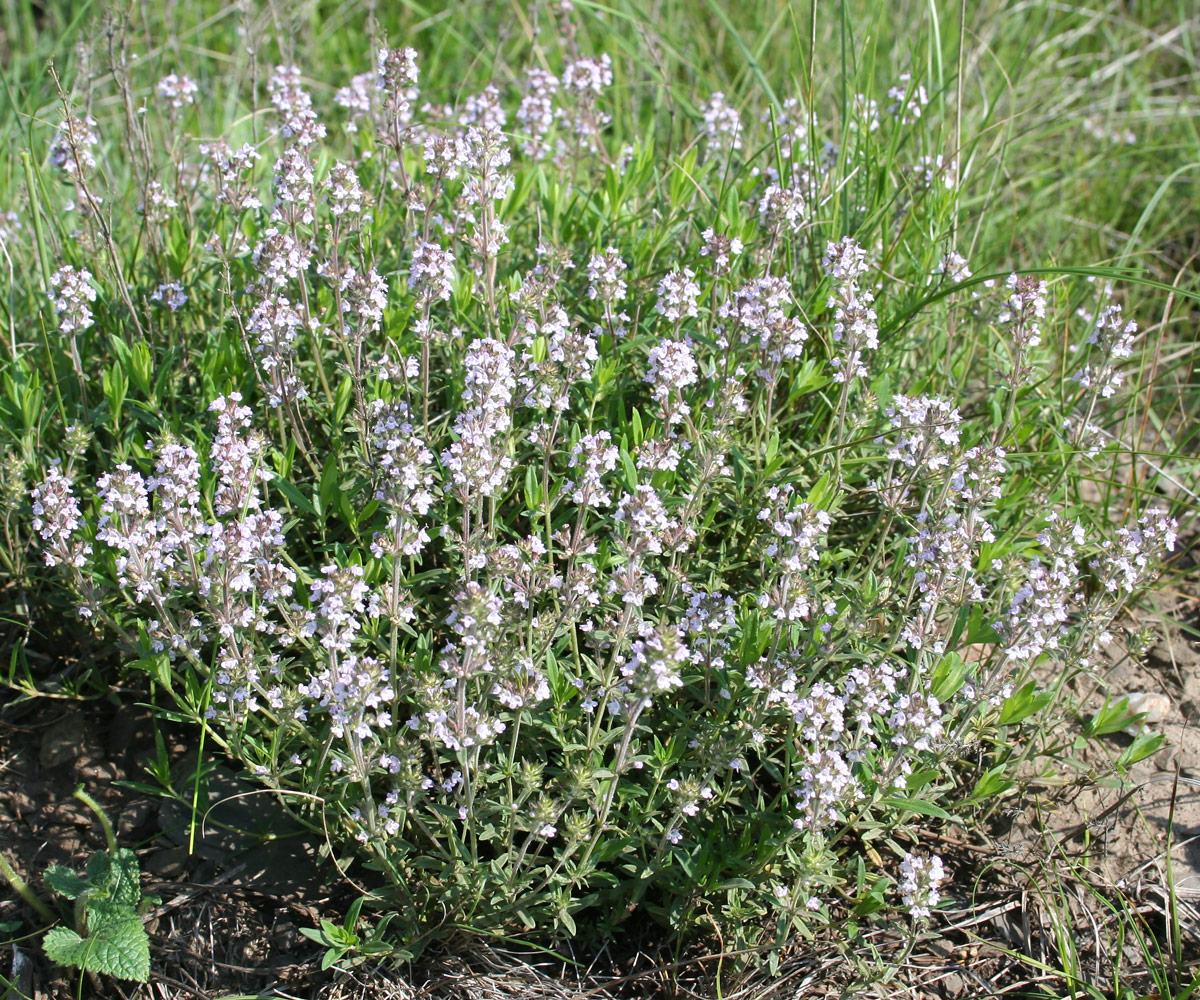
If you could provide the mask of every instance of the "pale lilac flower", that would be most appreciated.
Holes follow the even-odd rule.
[[[731,150],[740,150],[742,146],[740,131],[740,116],[736,109],[729,105],[723,92],[718,91],[713,93],[704,107],[703,115],[709,151],[716,154],[723,154]]]
[[[671,625],[645,626],[639,638],[632,642],[629,653],[621,667],[621,674],[633,693],[638,696],[638,705],[645,708],[656,696],[682,686],[681,670],[691,657],[679,629]]]
[[[757,374],[766,380],[771,377],[770,367],[800,357],[809,332],[801,319],[787,315],[787,308],[791,303],[791,290],[785,278],[767,276],[746,281],[718,309],[718,317],[728,323],[727,331],[743,344],[757,343],[765,366]]]
[[[1124,321],[1120,304],[1113,303],[1106,306],[1097,317],[1093,330],[1086,343],[1096,347],[1099,358],[1096,362],[1086,364],[1071,377],[1083,387],[1097,394],[1102,398],[1111,398],[1123,384],[1124,376],[1114,363],[1131,358],[1138,328],[1135,320]]]
[[[98,145],[99,138],[96,132],[97,121],[89,115],[81,119],[69,113],[60,125],[51,145],[49,156],[50,164],[74,178],[95,168],[96,163],[92,147]]]
[[[469,164],[470,158],[464,137],[457,131],[449,134],[425,128],[422,151],[426,170],[443,181],[455,179]]]
[[[570,468],[577,470],[577,478],[566,483],[565,488],[571,490],[572,501],[584,508],[600,508],[611,504],[611,494],[602,484],[603,475],[616,469],[619,459],[619,451],[612,443],[611,433],[603,430],[594,434],[583,435],[572,448],[568,462]]]
[[[174,312],[182,308],[188,302],[188,297],[179,281],[159,284],[150,295],[151,301],[159,302]]]
[[[395,695],[388,669],[376,659],[352,654],[331,662],[329,667],[313,674],[297,688],[297,692],[314,704],[311,709],[329,712],[332,735],[340,739],[352,736],[358,740],[379,740],[392,728],[391,705]]]
[[[921,156],[907,172],[916,190],[928,190],[939,184],[947,190],[953,190],[956,185],[958,163],[954,160],[947,160],[940,153],[933,156]]]
[[[853,96],[852,105],[852,112],[849,123],[850,129],[856,133],[860,133],[864,131],[869,135],[879,131],[881,124],[879,105],[877,101],[861,93],[857,93]],[[836,147],[827,146],[825,160],[827,162],[836,161],[837,155]]]
[[[1021,349],[1038,346],[1041,342],[1040,320],[1045,319],[1046,307],[1047,282],[1034,276],[1019,276],[1012,273],[1005,283],[1011,293],[996,319],[1002,325],[1011,326],[1014,343]]]
[[[945,275],[947,279],[955,283],[960,283],[972,277],[973,273],[970,268],[967,259],[955,251],[948,251],[939,263],[937,272]]]
[[[1117,529],[1114,539],[1103,542],[1099,556],[1090,563],[1105,591],[1114,594],[1131,594],[1157,577],[1163,556],[1174,549],[1177,538],[1178,523],[1159,509],[1151,508],[1133,525]]]
[[[229,205],[234,212],[259,208],[262,204],[253,183],[254,164],[262,157],[250,144],[244,144],[236,150],[232,150],[223,139],[199,145],[199,152],[210,160],[216,168],[217,193],[216,203]]]
[[[246,322],[246,333],[252,340],[257,362],[268,392],[268,403],[273,409],[308,396],[307,390],[295,366],[296,341],[303,322],[301,314],[284,294],[270,293],[260,300]]]
[[[324,182],[326,196],[331,214],[337,217],[348,214],[357,216],[362,214],[364,207],[364,193],[354,169],[346,164],[338,162],[331,169]]]
[[[760,199],[758,208],[760,219],[775,233],[797,233],[802,229],[809,216],[807,193],[808,181],[806,176],[800,176],[788,188],[774,183],[766,187]]]
[[[910,853],[906,853],[901,863],[901,873],[903,877],[899,887],[904,903],[912,917],[926,917],[930,915],[932,908],[937,906],[941,898],[939,889],[947,876],[941,858],[935,854],[926,856]]]
[[[156,88],[158,95],[165,100],[173,110],[178,110],[187,105],[193,104],[199,89],[197,83],[188,76],[172,73],[158,81]]]
[[[137,600],[144,601],[153,593],[161,593],[161,585],[168,567],[157,545],[157,523],[150,517],[149,493],[144,477],[127,463],[119,463],[114,472],[101,476],[97,482],[101,513],[97,523],[96,539],[117,550],[116,566],[119,585],[133,588]]]
[[[273,185],[276,198],[271,215],[273,221],[282,220],[293,224],[300,223],[311,225],[315,217],[315,177],[312,165],[302,152],[297,147],[287,147],[276,161],[273,176]]]
[[[388,304],[388,294],[387,283],[373,267],[362,273],[351,267],[344,271],[341,284],[341,291],[344,309],[349,314],[357,317],[359,321],[356,327],[347,333],[356,341],[361,341],[368,332],[375,332],[381,328],[385,310]]]
[[[927,510],[918,515],[916,534],[909,538],[905,564],[912,572],[912,581],[917,590],[920,619],[905,630],[905,639],[915,648],[924,648],[939,610],[945,603],[955,607],[982,601],[984,597],[982,586],[974,573],[979,543],[995,541],[994,531],[985,519],[977,516],[965,516],[955,511],[947,511],[939,517],[933,517]]]
[[[319,122],[313,109],[311,97],[301,84],[301,73],[295,65],[278,65],[268,80],[268,91],[271,102],[282,119],[281,135],[300,149],[305,149],[326,136],[325,126]]]
[[[587,266],[587,272],[589,283],[588,297],[609,304],[625,300],[627,287],[624,277],[627,267],[616,248],[608,247],[603,255],[592,255]]]
[[[386,554],[400,554],[413,557],[419,556],[430,539],[429,533],[416,519],[427,515],[435,500],[436,479],[433,469],[433,455],[410,421],[407,407],[402,401],[387,402],[378,398],[371,403],[371,439],[377,474],[374,498],[388,505],[392,513],[386,531],[376,533],[370,549],[377,559]]]
[[[794,791],[800,816],[792,822],[796,829],[817,832],[838,820],[840,811],[846,809],[862,797],[862,790],[848,763],[842,754],[832,749],[822,749],[808,754],[799,771],[800,785]]]
[[[49,295],[58,318],[60,332],[70,334],[84,331],[92,326],[94,318],[89,305],[96,301],[97,293],[92,283],[94,278],[86,268],[77,269],[69,264],[57,270],[50,278],[51,289]]]
[[[482,91],[468,95],[463,104],[458,117],[459,126],[476,128],[479,132],[484,133],[493,141],[497,140],[507,121],[507,116],[502,104],[499,89],[490,83]]]
[[[700,286],[694,280],[694,272],[689,268],[672,270],[660,280],[658,287],[658,300],[656,304],[657,311],[670,321],[677,321],[685,317],[698,317],[697,299],[700,293]]]
[[[521,130],[520,144],[523,151],[533,159],[542,159],[546,154],[545,138],[555,119],[553,100],[560,86],[559,79],[548,71],[534,67],[526,73],[526,90],[516,115],[516,120]]]
[[[71,480],[61,472],[57,465],[51,465],[44,480],[31,491],[32,526],[44,542],[44,557],[46,565],[52,567],[63,564],[82,569],[92,548],[76,537],[83,520],[78,501],[73,493]]]
[[[334,102],[350,111],[345,128],[347,132],[357,133],[359,121],[370,116],[373,110],[372,99],[376,74],[372,73],[364,73],[354,76],[349,84],[339,89],[335,95]]]
[[[900,462],[911,469],[931,472],[949,467],[952,449],[959,445],[961,416],[949,400],[930,396],[912,397],[898,394],[893,399],[886,412],[894,433],[887,454],[888,460]]]
[[[297,241],[288,233],[273,227],[265,230],[252,250],[251,259],[255,267],[261,272],[263,280],[273,289],[282,289],[288,282],[298,279],[309,268],[312,258],[311,247]]]
[[[314,607],[305,614],[304,634],[317,636],[322,646],[331,651],[346,652],[363,626],[365,618],[378,617],[380,605],[378,595],[374,594],[363,580],[364,572],[362,566],[354,564],[342,567],[332,563],[321,567],[322,576],[314,580],[310,588],[310,600]]]
[[[381,94],[384,107],[394,122],[401,126],[407,125],[412,119],[412,107],[418,96],[419,68],[417,64],[418,54],[414,49],[406,47],[402,49],[380,49],[377,54],[376,65],[376,89]]]
[[[470,405],[456,417],[454,428],[457,439],[442,454],[442,462],[451,473],[451,478],[463,496],[494,496],[498,494],[514,464],[506,439],[512,424],[510,411],[516,380],[513,364],[516,356],[507,346],[491,338],[482,338],[473,342],[466,359],[466,373],[463,400]]]
[[[410,291],[416,294],[420,303],[427,306],[437,300],[448,301],[451,296],[456,275],[454,254],[430,241],[418,241],[413,250],[408,279]]]
[[[525,708],[532,708],[549,699],[551,694],[547,677],[527,657],[522,659],[503,668],[489,693],[506,708],[513,711]]]
[[[1004,620],[995,624],[995,630],[1005,641],[1006,656],[1013,660],[1033,662],[1044,652],[1058,649],[1072,611],[1082,600],[1077,566],[1074,560],[1077,548],[1082,545],[1086,536],[1077,522],[1069,532],[1061,530],[1042,532],[1048,547],[1047,563],[1037,559],[1030,560],[1025,567],[1024,577],[1013,594]],[[1052,520],[1052,529],[1058,527],[1056,515]]]
[[[731,266],[732,258],[741,254],[745,248],[743,242],[738,238],[716,233],[714,229],[710,227],[702,233],[703,244],[700,250],[701,256],[710,258],[712,273],[717,274],[725,274]]]
[[[769,505],[758,512],[758,519],[769,524],[771,540],[764,549],[765,555],[774,561],[789,575],[806,574],[819,558],[822,541],[833,522],[830,514],[805,501],[795,503],[795,488],[790,484],[770,487],[766,492]]]
[[[810,122],[808,112],[797,97],[789,97],[784,99],[781,107],[765,110],[760,117],[760,122],[770,128],[782,159],[791,159],[795,154],[798,159],[807,151],[807,142]]]
[[[159,446],[153,475],[146,480],[147,488],[152,491],[155,498],[154,513],[159,544],[165,553],[189,552],[207,532],[200,504],[201,468],[198,453],[191,447],[168,439]]]
[[[878,319],[872,304],[875,298],[870,290],[861,288],[858,282],[869,270],[865,250],[850,236],[841,241],[828,243],[823,263],[826,274],[832,280],[833,286],[827,305],[834,309],[833,341],[841,352],[829,361],[834,370],[834,381],[841,383],[856,378],[865,378],[868,374],[865,351],[878,349]]]
[[[12,210],[0,212],[0,244],[14,240],[24,227],[19,214]]]
[[[147,183],[143,200],[137,209],[151,222],[161,223],[169,219],[172,211],[178,207],[178,202],[168,194],[166,190],[158,180],[152,180]]]
[[[606,52],[597,59],[587,57],[568,63],[562,72],[562,83],[563,87],[577,94],[586,93],[597,95],[613,83],[612,64],[611,57]]]
[[[893,732],[891,744],[898,748],[909,747],[917,751],[930,751],[943,734],[942,709],[938,699],[931,695],[917,692],[910,694],[902,694],[895,701],[887,721]]]
[[[699,369],[691,349],[687,343],[670,340],[663,340],[650,350],[648,371],[643,380],[654,386],[652,395],[664,408],[667,423],[671,425],[681,422],[690,412],[690,407],[683,399],[683,393],[687,386],[697,384]]]
[[[836,287],[841,288],[856,284],[870,269],[865,249],[851,237],[845,237],[839,242],[828,241],[822,263],[823,269]]]
[[[925,87],[920,83],[914,84],[910,73],[900,74],[897,84],[888,90],[887,95],[892,102],[888,109],[888,113],[897,118],[905,125],[914,123],[921,118],[923,111],[929,100]]]
[[[261,434],[251,429],[253,411],[242,403],[241,393],[234,391],[225,396],[218,396],[209,407],[210,412],[217,413],[218,428],[210,450],[209,463],[218,473],[218,483],[214,498],[214,510],[219,515],[259,509],[262,502],[258,494],[257,483],[272,479],[272,473],[263,466],[263,454],[267,445]]]

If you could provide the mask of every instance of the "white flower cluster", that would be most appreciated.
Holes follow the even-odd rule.
[[[93,275],[86,269],[65,265],[50,276],[51,289],[49,293],[57,317],[60,331],[67,334],[83,332],[93,325],[93,316],[90,306],[97,298]]]
[[[710,152],[720,155],[732,150],[739,150],[742,146],[742,139],[740,133],[740,116],[737,110],[728,103],[723,92],[717,91],[711,95],[703,110],[704,126]]]
[[[833,286],[827,305],[834,310],[833,342],[838,346],[838,354],[830,360],[835,382],[843,383],[855,378],[866,378],[868,374],[865,351],[878,349],[878,319],[873,307],[874,295],[870,290],[860,287],[860,280],[869,269],[864,248],[850,236],[838,242],[829,242],[822,265]]]
[[[912,917],[926,917],[930,915],[933,907],[938,905],[941,899],[940,887],[947,876],[941,857],[935,854],[924,856],[907,852],[901,862],[902,879],[899,888],[904,903]]]
[[[166,101],[172,110],[178,110],[195,102],[196,95],[199,91],[198,84],[188,76],[172,73],[158,81],[156,88],[157,95]]]

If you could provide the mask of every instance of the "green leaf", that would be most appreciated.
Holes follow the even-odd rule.
[[[1049,704],[1053,697],[1052,691],[1035,694],[1036,685],[1034,681],[1029,681],[1009,697],[1005,702],[1001,710],[999,721],[1002,726],[1017,723],[1036,713]]]
[[[271,483],[285,498],[302,511],[313,516],[317,516],[317,510],[313,505],[300,491],[295,485],[280,476],[276,476]]]
[[[148,982],[150,967],[150,942],[142,922],[132,907],[107,901],[96,901],[87,907],[90,930],[88,936],[82,937],[71,929],[61,927],[50,930],[45,936],[44,947],[47,956],[58,964],[127,980]]]
[[[128,390],[128,379],[125,373],[125,369],[118,364],[114,364],[106,369],[102,375],[102,388],[109,405],[110,412],[114,429],[119,425],[122,411]]]
[[[119,848],[113,852],[111,859],[109,890],[109,898],[114,902],[136,907],[141,899],[140,871],[136,855],[131,849]]]
[[[792,403],[804,395],[817,391],[829,383],[831,379],[823,374],[823,365],[819,362],[811,359],[806,361],[799,371],[793,376],[788,395],[788,404]]]
[[[923,800],[897,796],[890,796],[882,799],[880,804],[886,807],[908,812],[949,820],[954,819],[946,810],[932,803]]]
[[[154,398],[158,394],[152,389],[151,382],[154,366],[150,348],[143,341],[137,341],[132,345],[129,359],[124,362],[130,376],[138,390],[148,399]],[[168,370],[170,366],[164,366],[164,372]]]
[[[884,906],[886,901],[881,891],[873,891],[858,903],[851,912],[856,916],[865,916],[876,912]]]
[[[577,932],[575,921],[569,912],[565,909],[559,911],[558,916],[558,922],[567,932],[571,936],[575,936]]]
[[[525,499],[527,510],[531,512],[536,512],[540,509],[542,498],[541,484],[538,478],[537,471],[532,463],[525,468],[524,485]]]
[[[984,645],[997,643],[1001,640],[990,623],[983,621],[983,607],[977,603],[971,610],[967,627],[966,643],[973,645],[980,644]]]
[[[1121,753],[1116,762],[1118,768],[1124,769],[1154,754],[1162,747],[1166,738],[1164,734],[1143,733],[1135,738],[1133,742]]]
[[[61,865],[56,864],[49,867],[44,876],[45,883],[56,893],[70,900],[75,899],[89,888],[88,881],[73,871]]]
[[[937,777],[938,777],[940,772],[936,769],[929,768],[916,771],[909,775],[906,780],[907,790],[911,792],[919,790],[924,787]]]
[[[326,971],[345,955],[347,949],[337,948],[330,948],[323,956],[321,964],[321,970]]]
[[[332,421],[332,426],[335,431],[339,428],[346,414],[352,397],[353,387],[353,379],[347,374],[342,380],[334,394],[334,407]]]
[[[1142,717],[1129,711],[1128,698],[1122,698],[1115,702],[1107,702],[1084,726],[1084,733],[1088,738],[1113,734],[1120,731]]]
[[[943,656],[934,669],[931,679],[931,693],[940,702],[945,703],[960,689],[965,679],[967,671],[967,666],[960,655],[954,651]]]
[[[774,460],[779,453],[780,439],[778,430],[773,430],[768,440],[765,455],[765,464],[769,466]]]
[[[1007,764],[1000,764],[988,770],[977,782],[970,796],[971,800],[981,800],[991,797],[997,796],[1010,789],[1015,785],[1014,781],[1003,777]]]
[[[625,477],[626,484],[631,491],[636,490],[638,483],[638,473],[635,461],[630,453],[623,448],[620,453],[620,459]]]
[[[327,458],[322,472],[317,495],[314,499],[314,507],[318,516],[324,519],[327,515],[330,506],[338,489],[338,468],[336,454],[330,454]]]

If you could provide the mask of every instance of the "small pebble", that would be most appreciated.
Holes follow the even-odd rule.
[[[1171,703],[1168,697],[1158,692],[1136,692],[1126,695],[1130,714],[1145,714],[1144,719],[1132,723],[1123,730],[1127,735],[1138,736],[1146,727],[1159,724],[1166,720],[1171,710]]]

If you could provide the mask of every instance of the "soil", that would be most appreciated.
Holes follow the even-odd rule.
[[[1162,749],[1131,767],[1123,780],[1110,776],[1113,761],[1133,742],[1134,732],[1121,732],[1083,746],[1076,757],[1081,768],[1075,784],[1058,794],[1042,794],[1026,806],[1025,822],[1013,822],[1006,841],[1014,851],[1029,841],[1030,830],[1066,851],[1085,851],[1090,870],[1108,885],[1167,891],[1169,885],[1179,898],[1200,900],[1200,639],[1200,598],[1164,595],[1163,620],[1174,623],[1141,661],[1119,648],[1110,650],[1111,666],[1085,705],[1097,710],[1108,700],[1140,695],[1166,710],[1161,718],[1150,717],[1134,728],[1138,736],[1160,734],[1166,738]]]

